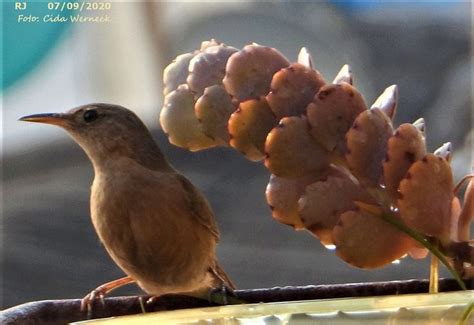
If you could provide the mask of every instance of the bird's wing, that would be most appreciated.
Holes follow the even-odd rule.
[[[187,200],[193,217],[203,226],[208,229],[215,238],[219,240],[219,233],[217,225],[214,218],[214,214],[208,202],[201,192],[186,178],[182,175],[176,173],[176,177],[181,184],[187,195]]]

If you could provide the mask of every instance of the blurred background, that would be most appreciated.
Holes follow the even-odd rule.
[[[81,297],[100,284],[123,276],[100,245],[89,218],[89,189],[93,176],[91,165],[82,150],[59,128],[17,122],[19,116],[42,112],[57,112],[91,102],[107,102],[120,104],[135,111],[153,131],[156,139],[174,166],[191,179],[208,197],[216,213],[222,234],[218,253],[221,263],[240,288],[258,288],[276,286],[428,278],[428,261],[414,261],[408,258],[379,270],[365,271],[348,266],[307,233],[297,232],[273,220],[265,201],[264,193],[269,174],[260,163],[251,163],[231,149],[222,148],[193,153],[171,146],[159,127],[158,118],[162,102],[162,70],[177,55],[199,48],[201,41],[213,38],[239,48],[252,42],[277,48],[293,62],[301,46],[306,46],[312,54],[316,68],[330,81],[344,64],[350,63],[355,77],[354,83],[370,105],[388,85],[398,84],[400,97],[396,124],[413,121],[420,117],[426,119],[428,147],[432,151],[448,140],[453,143],[455,180],[471,170],[473,149],[472,110],[472,10],[470,2],[396,2],[331,1],[311,2],[122,2],[113,2],[110,10],[88,14],[110,16],[111,23],[18,23],[13,2],[3,2],[2,133],[2,207],[1,306],[6,307],[33,300]],[[43,16],[50,13],[43,2],[29,2],[25,14]],[[128,286],[116,294],[140,294],[138,287]]]

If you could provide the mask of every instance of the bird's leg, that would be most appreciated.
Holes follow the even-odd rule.
[[[220,287],[212,288],[208,291],[208,301],[211,303],[216,303],[220,305],[227,305],[228,303],[228,289],[223,283]],[[217,299],[216,300],[215,295],[217,295]]]
[[[81,302],[81,310],[87,310],[88,314],[88,318],[90,318],[92,311],[92,306],[95,300],[98,298],[101,300],[102,304],[104,304],[104,299],[105,295],[118,288],[131,283],[135,282],[135,280],[129,276],[125,276],[125,277],[117,279],[118,280],[111,281],[99,286],[84,297]]]
[[[218,286],[209,290],[208,295],[208,299],[211,303],[216,302],[219,304],[227,305],[229,302],[228,298],[235,297],[233,289],[235,288],[232,282],[225,273],[220,267],[219,265],[215,265],[217,266],[209,268],[209,271],[214,277]],[[220,293],[221,301],[217,301],[213,299],[215,293]]]

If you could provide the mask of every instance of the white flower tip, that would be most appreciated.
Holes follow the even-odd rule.
[[[339,84],[343,82],[344,82],[348,83],[352,85],[353,83],[353,78],[351,69],[349,65],[348,64],[344,64],[334,79],[332,83],[335,84]]]
[[[218,45],[221,43],[216,40],[217,39],[212,38],[208,41],[202,41],[201,44],[200,50],[202,51],[209,47]]]
[[[425,133],[425,122],[424,118],[420,118],[413,122],[413,126],[415,126],[423,135],[424,137]]]
[[[307,49],[305,48],[307,47],[302,47],[298,55],[297,62],[307,67],[312,69],[313,67],[313,61],[311,55]]]
[[[448,143],[445,143],[437,149],[434,151],[434,155],[444,158],[449,162],[451,160],[452,146],[451,142],[446,142]]]
[[[385,89],[383,93],[379,96],[371,107],[371,109],[376,108],[381,110],[392,120],[395,114],[398,101],[398,85],[391,85]]]
[[[335,250],[336,248],[336,246],[332,244],[328,244],[324,245],[326,249],[331,250]]]

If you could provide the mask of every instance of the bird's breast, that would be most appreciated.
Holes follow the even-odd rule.
[[[111,257],[127,274],[132,275],[146,291],[156,294],[160,287],[186,287],[188,281],[196,282],[202,281],[207,269],[214,258],[216,241],[208,231],[187,214],[186,201],[178,183],[174,183],[169,177],[143,173],[129,168],[127,171],[96,175],[91,191],[91,215],[94,226],[101,240]]]

